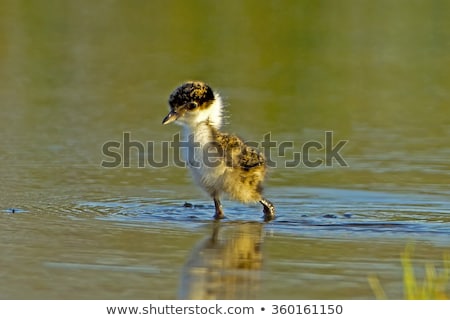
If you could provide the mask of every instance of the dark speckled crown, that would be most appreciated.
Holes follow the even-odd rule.
[[[211,102],[215,99],[214,94],[211,88],[206,84],[202,82],[198,81],[191,81],[187,82],[175,89],[169,98],[169,103],[172,108],[177,108],[175,107],[181,106],[193,101],[197,102],[199,107],[206,107]]]

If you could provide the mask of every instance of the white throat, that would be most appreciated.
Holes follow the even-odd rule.
[[[211,126],[216,129],[220,129],[222,125],[223,113],[223,104],[222,99],[218,93],[214,93],[215,98],[214,101],[207,109],[197,110],[190,112],[186,113],[176,121],[180,124],[183,125],[185,133],[192,133],[196,131],[199,126],[201,127],[205,125]]]

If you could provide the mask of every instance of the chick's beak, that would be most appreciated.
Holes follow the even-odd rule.
[[[163,119],[162,123],[163,125],[168,124],[178,119],[179,115],[175,112],[174,111],[170,111],[167,116]]]

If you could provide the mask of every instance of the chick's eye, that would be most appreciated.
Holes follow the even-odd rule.
[[[196,102],[190,102],[187,104],[187,108],[190,110],[194,109],[198,106]]]

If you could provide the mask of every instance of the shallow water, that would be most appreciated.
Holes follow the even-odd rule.
[[[420,195],[318,188],[270,188],[278,209],[278,219],[268,224],[260,223],[262,214],[259,207],[247,207],[231,202],[224,202],[227,218],[219,223],[220,242],[217,250],[205,256],[204,249],[212,240],[216,226],[211,220],[213,205],[207,201],[197,201],[192,208],[184,207],[182,201],[153,198],[120,198],[74,203],[69,208],[47,207],[23,209],[15,213],[5,211],[1,216],[3,228],[0,241],[2,249],[2,298],[50,298],[161,299],[189,298],[330,299],[370,299],[375,296],[368,284],[368,275],[377,275],[390,299],[403,297],[400,255],[407,243],[415,243],[414,258],[418,276],[423,275],[425,263],[434,263],[438,268],[442,267],[443,254],[448,248],[450,203],[447,198],[433,195],[422,201]],[[243,255],[246,260],[256,247],[258,253],[257,268],[248,270],[244,267],[226,267],[239,265]],[[239,231],[241,227],[249,224],[256,225],[260,232],[255,236],[251,230]],[[233,257],[222,248],[230,246],[237,252]],[[245,242],[235,240],[235,232],[240,232]],[[236,291],[236,283],[246,289]]]
[[[426,262],[443,269],[443,254],[450,249],[450,144],[450,80],[448,3],[444,1],[406,3],[385,1],[368,4],[358,1],[327,5],[293,2],[282,8],[274,4],[204,4],[194,1],[188,5],[138,4],[113,1],[103,4],[44,1],[25,3],[10,0],[0,3],[0,137],[0,298],[91,299],[255,298],[268,299],[374,299],[367,277],[376,275],[389,298],[404,298],[400,257],[407,244],[414,243],[413,263],[418,277],[423,278]],[[270,169],[264,193],[277,207],[277,220],[263,225],[261,207],[224,201],[225,219],[218,224],[212,223],[213,203],[193,185],[185,168],[175,167],[170,153],[168,166],[157,168],[149,166],[147,158],[161,159],[160,145],[179,131],[177,126],[160,126],[167,111],[167,98],[172,89],[185,79],[202,79],[219,89],[227,102],[228,132],[237,132],[250,141],[261,141],[269,131],[274,141],[294,144],[283,157],[274,150],[271,156],[278,166]],[[342,155],[348,166],[328,166],[287,168],[284,164],[310,140],[325,144],[327,131],[333,131],[333,145],[345,139]],[[122,141],[127,131],[133,141],[154,142],[158,149],[138,155],[132,147],[129,166],[103,168],[100,163],[111,159],[102,154],[102,146],[109,141]],[[310,153],[311,160],[324,159],[323,149]],[[139,160],[144,160],[144,168],[138,168]]]

